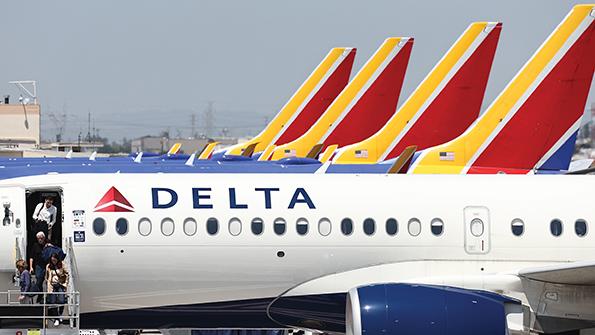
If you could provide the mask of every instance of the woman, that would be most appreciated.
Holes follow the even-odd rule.
[[[29,296],[28,292],[31,292],[31,277],[27,267],[26,263],[23,259],[19,259],[16,263],[16,267],[19,273],[20,294],[19,298],[20,304],[31,304],[33,299]]]
[[[69,274],[64,264],[60,259],[58,253],[53,253],[50,258],[50,260],[46,268],[46,278],[48,294],[48,304],[65,304],[66,301],[64,293],[67,288],[69,278]],[[58,317],[62,315],[64,310],[64,305],[59,307],[50,307],[50,315],[58,316]],[[55,326],[59,326],[60,322],[57,318],[54,322]]]

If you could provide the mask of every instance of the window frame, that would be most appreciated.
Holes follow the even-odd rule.
[[[140,235],[144,237],[148,237],[152,232],[152,221],[147,217],[142,217],[142,218],[138,220],[137,229]],[[143,222],[148,222],[149,232],[146,234],[141,233],[141,223]]]
[[[586,219],[580,218],[575,220],[574,228],[575,234],[578,237],[583,238],[588,235],[589,231],[588,222]],[[577,224],[582,221],[583,223],[584,221],[585,228],[585,232],[583,235],[579,235],[577,231]]]
[[[416,217],[413,217],[408,220],[407,229],[409,235],[413,237],[417,237],[417,236],[421,235],[422,231],[422,226],[421,221],[420,219]],[[417,234],[413,234],[411,231],[411,226],[415,221],[419,227],[419,231]]]
[[[362,230],[366,236],[374,236],[376,233],[377,229],[376,224],[376,220],[370,217],[367,217],[362,223]],[[373,229],[372,233],[367,233],[366,230],[366,223],[369,223],[370,221],[373,225]]]
[[[115,230],[117,235],[120,236],[126,236],[129,232],[130,231],[129,222],[127,218],[123,217],[119,217],[116,221],[115,226]],[[122,220],[125,222],[126,230],[122,235],[118,230],[118,223],[122,221]]]
[[[562,220],[558,218],[555,218],[550,221],[550,232],[552,236],[556,237],[560,237],[563,233],[564,231],[563,224]],[[559,223],[560,227],[560,231],[558,235],[554,234],[553,229],[552,230],[554,222],[555,223]]]
[[[250,228],[252,235],[256,236],[260,236],[263,235],[264,231],[264,220],[260,217],[254,217],[250,222]],[[255,233],[253,228],[256,220],[259,220],[261,225],[261,230],[259,234]]]
[[[93,227],[93,231],[96,236],[101,236],[105,235],[107,230],[107,226],[105,218],[101,217],[96,217],[93,221],[92,223]],[[97,233],[95,227],[96,221],[99,221],[97,220],[101,220],[101,224],[103,225],[103,232],[100,234]]]
[[[511,220],[511,231],[514,236],[519,237],[523,236],[525,232],[525,221],[520,218],[513,218],[515,219]],[[520,222],[521,225],[520,226],[522,230],[521,231],[518,235],[514,232],[515,222]]]
[[[228,220],[228,232],[229,232],[231,236],[237,237],[237,236],[241,235],[243,229],[242,225],[242,221],[237,217],[233,217]],[[233,222],[237,222],[239,225],[239,232],[236,234],[232,233],[231,226]]]
[[[176,229],[175,228],[175,222],[173,218],[169,217],[165,217],[161,220],[160,225],[160,231],[162,235],[168,237],[174,235]],[[171,221],[172,225],[172,229],[170,234],[166,234],[164,231],[163,226],[164,228],[164,222],[166,222],[167,221]]]
[[[399,231],[399,224],[397,219],[393,217],[390,217],[385,220],[385,231],[387,235],[392,237],[398,235]],[[392,234],[388,231],[389,223],[390,221],[390,223],[394,222],[394,225],[396,229],[394,233]]]
[[[207,235],[211,236],[215,236],[219,234],[221,228],[220,227],[219,220],[215,217],[210,217],[206,220],[205,225],[205,229],[207,233]],[[209,230],[209,223],[212,223],[213,221],[216,225],[216,231],[213,233],[212,234]]]
[[[273,232],[278,236],[284,236],[287,232],[287,221],[286,219],[281,217],[278,217],[273,220]],[[283,222],[283,231],[282,233],[278,233],[276,229],[276,226],[281,224],[276,223],[280,220]]]
[[[445,230],[445,225],[444,220],[443,220],[439,217],[434,217],[430,222],[430,232],[431,232],[433,236],[439,237],[443,235]],[[441,231],[437,234],[433,231],[434,224],[435,222],[439,222],[440,224]]]
[[[318,220],[318,233],[322,236],[326,237],[332,234],[332,224],[331,220],[327,217],[323,217]],[[323,234],[321,230],[321,225],[323,222],[327,222],[328,224],[328,232],[327,234]]]
[[[190,237],[195,236],[198,232],[198,224],[197,220],[192,217],[188,217],[184,219],[183,224],[183,231],[186,236]],[[193,234],[188,234],[186,227],[188,222],[193,222],[194,224],[194,230]]]

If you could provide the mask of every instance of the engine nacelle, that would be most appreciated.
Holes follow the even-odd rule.
[[[372,285],[355,288],[349,291],[346,308],[346,335],[353,335],[465,335],[489,334],[500,335],[522,333],[523,316],[522,307],[519,301],[490,292],[464,289],[445,286],[423,285],[393,283]]]

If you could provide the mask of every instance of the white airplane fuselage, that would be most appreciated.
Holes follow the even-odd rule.
[[[431,175],[199,174],[53,174],[1,180],[2,202],[10,201],[15,217],[25,220],[24,203],[25,191],[61,190],[63,209],[63,239],[77,235],[73,247],[77,268],[76,289],[81,292],[81,313],[87,313],[271,298],[295,288],[297,295],[345,292],[355,285],[389,281],[398,282],[427,279],[459,286],[494,290],[525,300],[524,293],[517,283],[486,284],[488,280],[474,279],[496,274],[514,274],[521,268],[593,259],[595,235],[589,231],[582,237],[575,232],[575,221],[584,219],[589,230],[595,222],[595,210],[591,197],[595,182],[593,176]],[[3,241],[14,241],[15,237],[26,236],[25,225],[0,228]],[[129,207],[118,200],[106,205],[97,203],[112,186],[129,201]],[[355,275],[346,279],[307,286],[308,281],[351,272]],[[264,230],[259,236],[253,233],[250,222],[255,218],[262,218]],[[560,236],[554,236],[550,230],[550,221],[559,219],[564,227]],[[99,236],[93,231],[96,218],[105,219],[106,232]],[[275,233],[273,223],[280,218],[286,220],[286,232],[280,235]],[[218,220],[218,231],[212,235],[207,232],[206,222],[210,217]],[[399,222],[396,235],[387,234],[386,221],[392,218]],[[353,233],[346,235],[342,231],[342,221],[346,217],[353,221]],[[121,235],[116,231],[116,220],[127,219],[127,232]],[[368,235],[364,230],[365,219],[374,219],[375,231]],[[299,235],[295,222],[303,223],[308,222],[307,234]],[[522,221],[522,233],[517,237],[512,231],[513,220],[518,229]],[[127,212],[96,211],[108,208],[129,208]],[[481,229],[469,226],[475,217],[482,221]],[[184,228],[187,219],[196,220],[197,228],[194,235],[191,222]],[[175,230],[167,237],[170,221]],[[15,247],[11,242],[3,252]],[[378,269],[366,274],[365,269]],[[421,229],[417,235],[417,221]]]

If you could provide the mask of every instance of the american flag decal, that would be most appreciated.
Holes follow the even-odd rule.
[[[440,152],[439,154],[441,162],[442,161],[454,161],[455,157],[455,153],[453,152]]]
[[[368,156],[368,151],[364,149],[365,150],[356,150],[355,153],[355,157],[358,158],[367,158]]]

